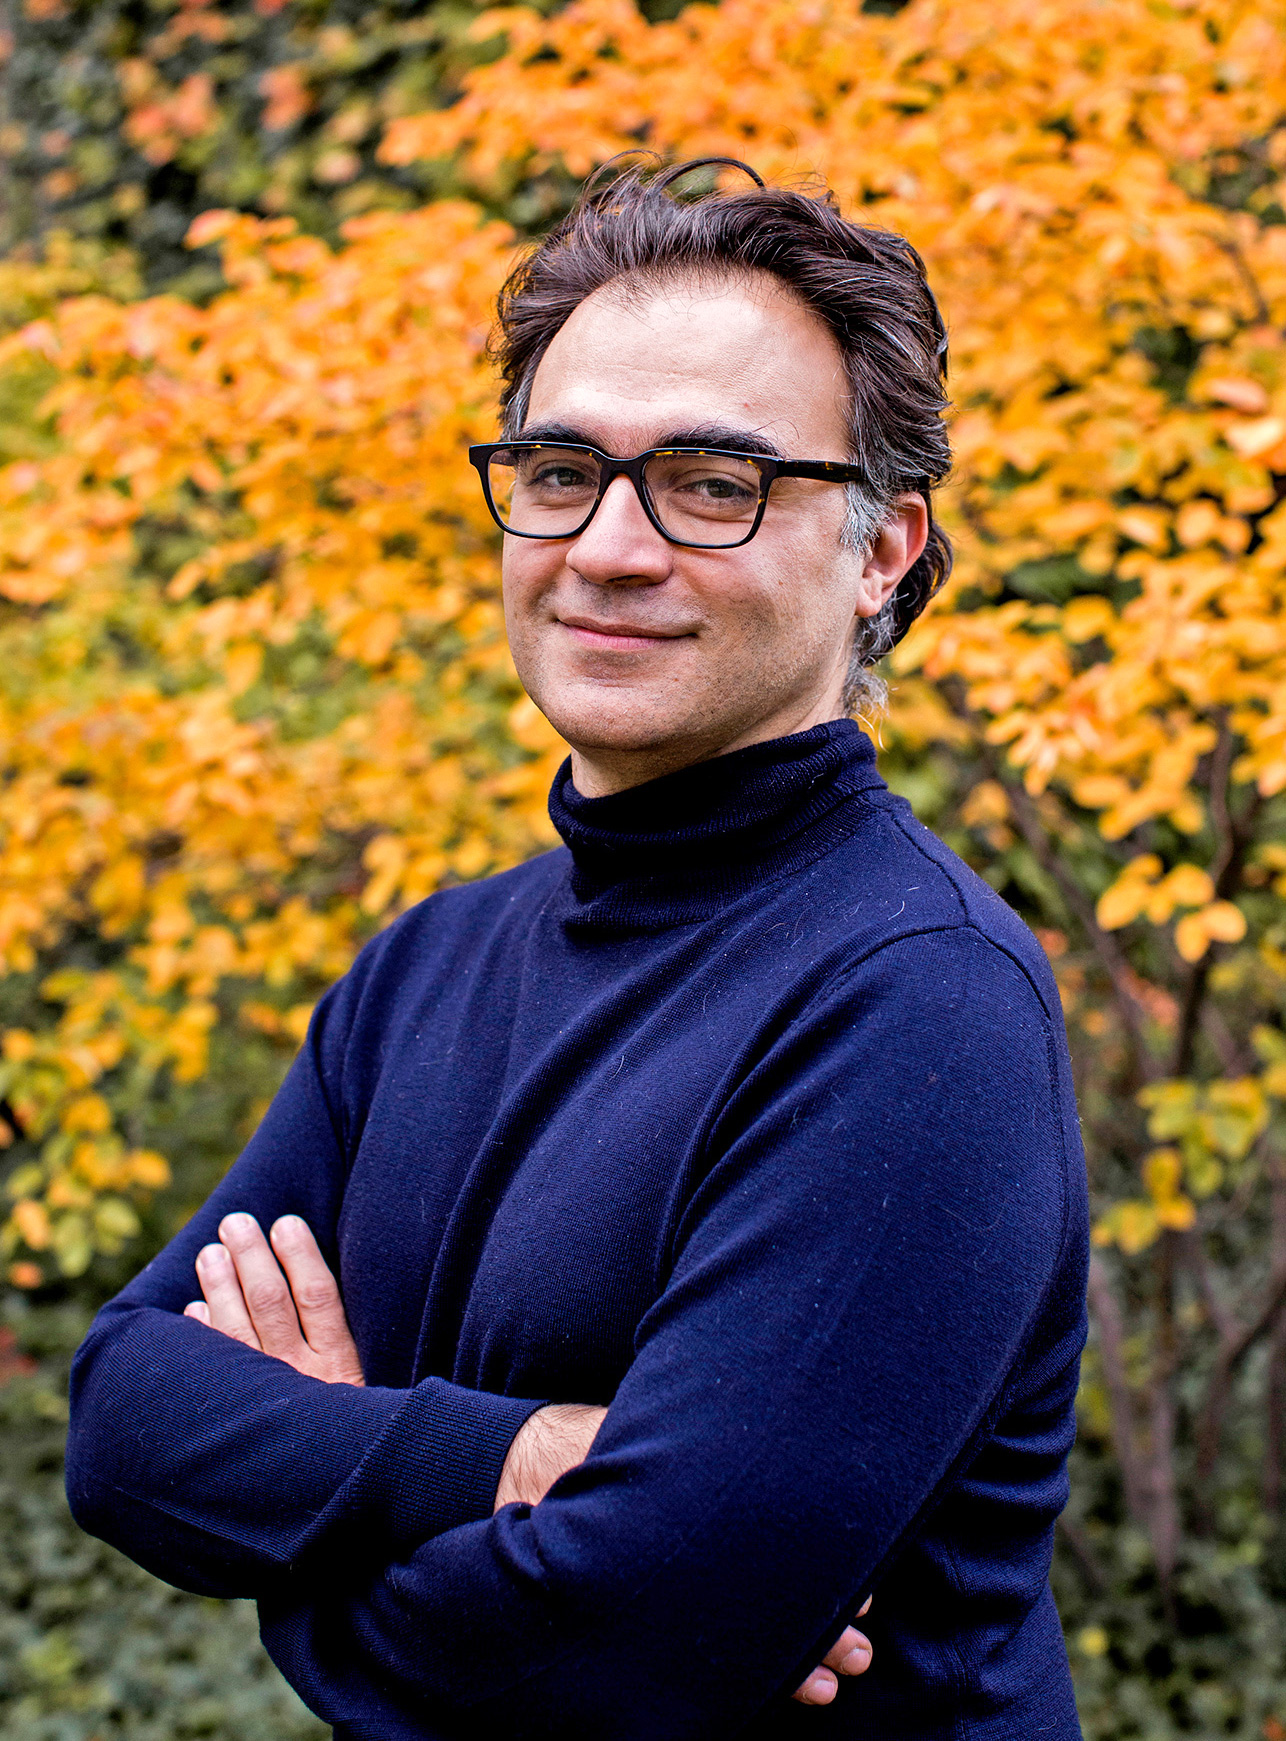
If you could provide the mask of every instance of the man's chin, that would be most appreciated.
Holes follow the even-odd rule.
[[[676,728],[653,727],[645,728],[625,722],[615,723],[600,721],[554,723],[561,737],[574,749],[583,754],[605,756],[649,756],[670,752],[681,753],[692,740],[691,732]]]
[[[628,687],[596,687],[588,694],[539,695],[532,697],[561,737],[579,751],[622,755],[655,753],[684,744],[694,736],[703,738],[702,721],[689,706],[678,711],[653,694],[631,692]]]

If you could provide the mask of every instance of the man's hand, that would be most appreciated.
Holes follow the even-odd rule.
[[[873,1654],[869,1640],[852,1626],[848,1626],[818,1667],[813,1670],[792,1696],[796,1701],[810,1705],[826,1705],[833,1701],[838,1691],[838,1675],[855,1676],[864,1673],[870,1666]],[[864,1616],[872,1604],[869,1596],[858,1613],[858,1618]]]
[[[184,1314],[324,1382],[364,1385],[364,1379],[337,1285],[307,1225],[298,1216],[284,1216],[272,1225],[270,1246],[253,1216],[236,1212],[225,1217],[219,1225],[220,1243],[203,1247],[196,1260],[197,1277],[204,1299],[188,1304]]]
[[[512,1442],[497,1489],[495,1511],[510,1503],[538,1504],[561,1475],[584,1460],[606,1412],[604,1408],[575,1404],[557,1404],[545,1406],[529,1417]],[[800,1703],[822,1706],[833,1702],[838,1690],[838,1675],[852,1676],[864,1673],[873,1659],[869,1639],[849,1625],[824,1659],[791,1696]],[[871,1605],[869,1597],[857,1617],[865,1614]]]

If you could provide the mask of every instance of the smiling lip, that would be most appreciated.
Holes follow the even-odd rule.
[[[686,630],[662,630],[617,623],[596,623],[589,619],[575,618],[560,618],[561,625],[568,628],[582,644],[603,650],[638,651],[663,641],[686,637],[691,632]]]

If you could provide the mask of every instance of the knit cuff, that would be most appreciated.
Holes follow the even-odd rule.
[[[545,1403],[545,1399],[521,1399],[473,1390],[433,1377],[414,1387],[347,1482],[349,1516],[378,1514],[396,1552],[407,1552],[441,1532],[492,1515],[500,1476],[511,1443],[526,1420]]]

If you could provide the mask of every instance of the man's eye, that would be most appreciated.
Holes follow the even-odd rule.
[[[725,477],[713,477],[699,480],[691,487],[700,493],[704,493],[713,499],[727,500],[744,498],[752,493],[743,485]]]
[[[572,467],[564,465],[555,466],[551,465],[536,471],[528,480],[533,486],[554,489],[573,489],[585,487],[590,481],[585,474]]]
[[[713,503],[742,503],[757,499],[757,491],[739,479],[715,474],[675,480],[671,487],[676,488],[688,497]]]

